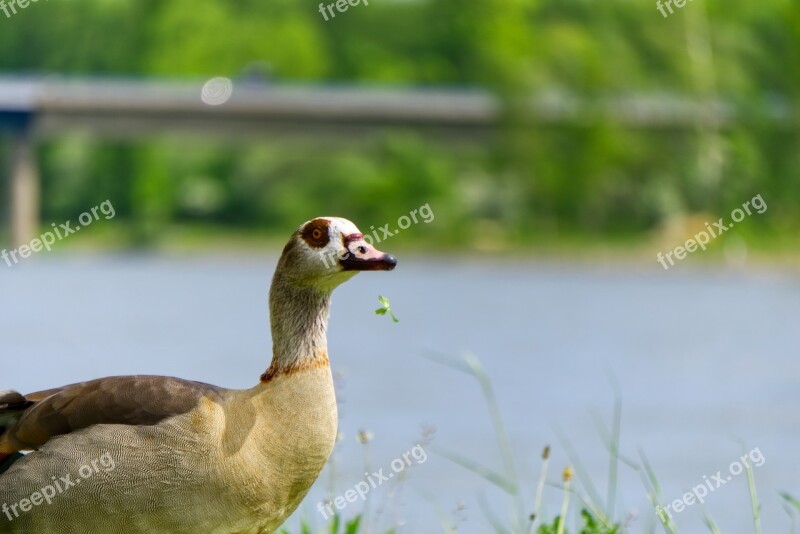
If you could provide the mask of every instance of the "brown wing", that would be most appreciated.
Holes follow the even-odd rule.
[[[126,376],[100,379],[27,395],[22,399],[12,396],[7,398],[17,407],[16,423],[0,429],[0,453],[8,453],[39,448],[51,438],[99,424],[153,425],[170,417],[189,412],[206,396],[217,397],[222,390],[212,385],[167,377],[147,376]],[[0,397],[0,419],[3,415],[2,400]],[[21,402],[28,403],[19,415]]]
[[[0,436],[3,433],[5,428],[12,426],[17,422],[27,408],[33,405],[33,402],[15,391],[0,391]]]

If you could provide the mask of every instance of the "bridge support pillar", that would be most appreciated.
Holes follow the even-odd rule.
[[[10,167],[9,171],[10,235],[13,247],[17,248],[21,245],[30,243],[37,233],[39,228],[40,184],[40,180],[35,153],[35,142],[30,130],[26,128],[13,134],[11,140]]]

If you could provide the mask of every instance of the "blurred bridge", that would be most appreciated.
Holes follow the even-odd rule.
[[[225,78],[198,81],[77,79],[56,77],[26,78],[0,77],[0,131],[12,135],[9,180],[11,238],[15,247],[31,240],[39,227],[39,179],[35,147],[36,140],[69,132],[85,132],[106,138],[133,138],[170,133],[200,134],[230,138],[240,136],[332,136],[338,139],[372,135],[386,129],[402,128],[453,138],[483,139],[494,131],[504,118],[502,102],[488,91],[452,88],[384,88],[364,86],[308,86],[277,84],[261,80],[229,80]],[[622,96],[589,102],[561,93],[549,93],[530,99],[531,117],[537,123],[558,123],[589,124],[597,120],[609,120],[630,127],[665,128],[722,128],[739,117],[724,103],[692,100],[663,94],[647,96]],[[771,120],[790,123],[791,113],[776,104],[765,112]]]

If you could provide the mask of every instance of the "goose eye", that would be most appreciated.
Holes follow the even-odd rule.
[[[302,237],[309,246],[313,248],[321,248],[327,246],[329,242],[328,221],[324,219],[316,219],[307,224],[302,233]]]
[[[367,252],[367,248],[364,246],[359,246],[358,249],[359,253],[364,254],[368,253]]]

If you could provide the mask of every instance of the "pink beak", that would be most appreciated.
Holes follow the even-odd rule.
[[[392,255],[381,252],[365,241],[363,235],[359,234],[352,234],[345,237],[344,242],[348,252],[344,257],[340,259],[340,263],[345,270],[366,271],[393,270],[397,264],[397,259]]]

